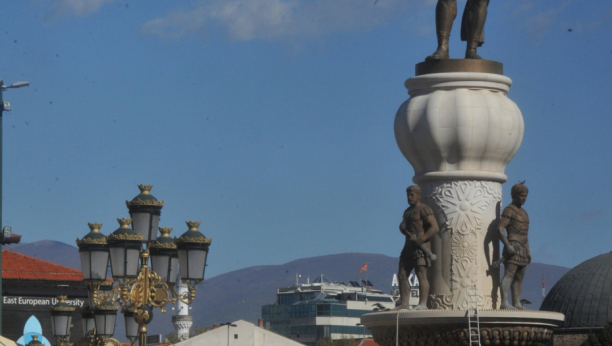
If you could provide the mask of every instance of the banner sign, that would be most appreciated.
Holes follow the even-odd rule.
[[[33,307],[40,306],[45,306],[49,307],[55,304],[59,301],[57,297],[35,297],[13,296],[3,296],[3,304],[6,305],[29,306]],[[79,298],[75,298],[71,299],[67,299],[66,302],[68,304],[78,308],[82,308],[86,300]]]

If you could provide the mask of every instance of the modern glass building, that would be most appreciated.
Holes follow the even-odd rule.
[[[392,309],[396,306],[394,297],[374,288],[370,281],[359,283],[351,280],[348,284],[341,282],[332,282],[322,275],[311,283],[301,284],[297,283],[290,287],[277,289],[277,303],[262,306],[262,318],[266,326],[277,333],[307,345],[313,345],[319,338],[329,338],[333,340],[348,338],[362,339],[365,332],[366,337],[371,335],[369,330],[357,325],[360,321],[360,317],[364,314],[378,310]],[[414,302],[414,305],[418,300],[418,294]]]

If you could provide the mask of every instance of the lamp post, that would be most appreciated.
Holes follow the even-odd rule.
[[[221,326],[226,325],[228,327],[227,336],[227,345],[229,346],[229,342],[230,338],[229,339],[230,331],[230,327],[237,327],[237,325],[230,322],[226,322],[226,323],[221,324]]]
[[[137,338],[140,346],[146,346],[147,330],[146,326],[153,319],[153,308],[158,306],[164,314],[166,303],[179,301],[190,305],[195,299],[196,286],[203,282],[208,250],[212,240],[198,231],[200,222],[187,221],[188,230],[178,238],[173,239],[168,235],[173,228],[159,228],[162,236],[156,237],[163,201],[159,201],[150,194],[151,185],[138,185],[141,193],[130,201],[125,202],[132,219],[117,219],[121,226],[107,237],[100,232],[101,223],[89,223],[90,231],[83,239],[77,239],[81,260],[84,282],[88,288],[91,311],[83,311],[84,333],[90,337],[89,345],[101,346],[110,341],[118,343],[113,337],[117,311],[120,307],[125,318],[126,328],[126,335],[133,344]],[[173,290],[180,264],[180,279],[189,286],[188,292],[180,294]],[[110,291],[104,292],[101,288],[107,284],[107,266],[110,259],[112,278],[116,284]],[[151,260],[151,269],[149,265],[149,256]]]
[[[58,345],[64,344],[70,336],[70,329],[72,322],[72,315],[75,309],[76,308],[66,303],[67,296],[59,296],[58,299],[59,299],[58,303],[54,304],[51,309],[52,323],[52,328],[53,334],[56,338],[56,341]]]
[[[362,323],[357,323],[356,326],[362,326],[363,328],[363,336],[362,341],[363,339],[363,345],[365,345],[365,325],[361,324]]]
[[[17,88],[29,86],[29,82],[16,82],[9,86],[5,86],[3,81],[4,80],[0,79],[0,143],[0,228],[2,228],[2,141],[3,143],[2,136],[3,131],[2,128],[2,123],[3,115],[4,111],[10,111],[11,109],[9,100],[3,100],[3,92],[11,88]],[[0,299],[0,335],[2,335],[2,303],[2,299]],[[0,242],[0,269],[2,266],[2,242]],[[0,274],[0,292],[2,292],[2,280]]]

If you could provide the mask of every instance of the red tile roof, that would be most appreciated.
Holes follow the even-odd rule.
[[[42,260],[7,250],[2,250],[2,279],[31,280],[66,281],[83,281],[82,271]]]

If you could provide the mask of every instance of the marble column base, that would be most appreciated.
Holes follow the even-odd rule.
[[[399,324],[399,345],[421,346],[465,346],[470,344],[469,340],[467,310],[403,310],[365,314],[361,318],[361,323],[367,328],[371,330],[375,341],[381,346],[396,346],[396,324]],[[480,322],[481,345],[517,345],[544,346],[551,340],[554,328],[558,327],[564,320],[565,316],[561,313],[540,311],[522,310],[479,310]]]

